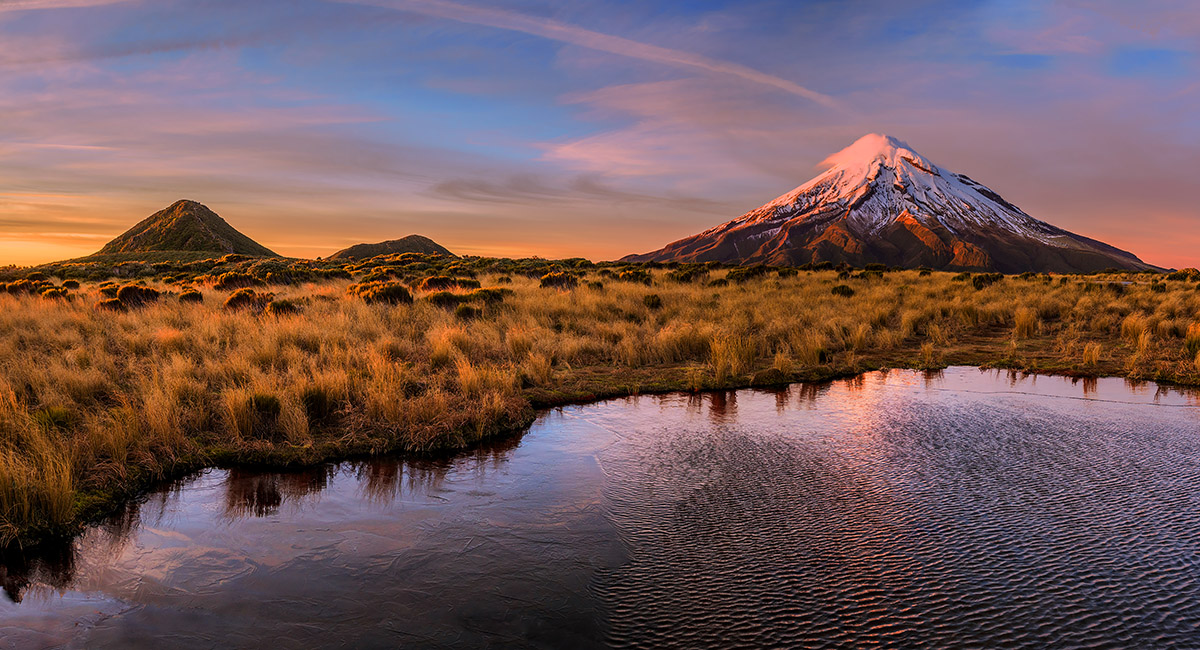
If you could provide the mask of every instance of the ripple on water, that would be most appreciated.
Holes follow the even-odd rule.
[[[587,417],[628,434],[599,457],[609,477],[604,489],[609,514],[632,551],[630,562],[600,575],[593,589],[612,609],[610,642],[625,647],[1050,647],[1200,646],[1200,509],[1200,433],[1194,406],[1182,410],[1148,400],[1123,405],[1050,396],[944,391],[874,376],[863,385],[836,384],[818,398],[816,408],[791,411],[766,427],[760,417],[779,397],[748,391],[729,395],[739,417],[697,417],[684,397],[674,397],[653,426],[629,426],[625,421],[646,407],[599,406]]]
[[[21,603],[0,603],[0,647],[396,647],[866,647],[889,648],[1200,647],[1200,413],[1195,395],[1113,380],[1081,382],[957,368],[938,375],[895,372],[782,390],[629,398],[545,413],[528,434],[449,459],[345,463],[289,473],[210,471],[168,487],[54,555],[0,559],[0,585]]]

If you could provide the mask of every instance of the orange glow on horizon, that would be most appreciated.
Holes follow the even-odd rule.
[[[717,224],[724,218],[698,214],[695,225],[683,226],[649,222],[632,226],[629,217],[615,214],[609,219],[589,213],[577,219],[563,218],[554,225],[541,218],[518,224],[508,215],[487,216],[468,213],[429,218],[398,215],[392,220],[366,216],[358,223],[338,218],[333,210],[287,201],[278,206],[265,202],[245,203],[225,199],[207,204],[238,230],[283,256],[316,259],[358,243],[371,243],[416,234],[427,236],[459,255],[518,258],[539,257],[550,259],[581,257],[594,261],[615,260],[629,254],[649,251]],[[0,265],[30,266],[92,255],[107,242],[172,201],[156,198],[136,201],[112,197],[30,192],[4,192],[0,194],[0,213],[36,224],[37,230],[0,232]],[[1124,232],[1124,237],[1105,237],[1105,233],[1087,232],[1080,233],[1130,251],[1148,263],[1175,268],[1200,267],[1200,254],[1184,239],[1163,240],[1154,232]],[[367,216],[373,212],[370,204],[347,208]],[[381,214],[394,213],[391,207],[377,209]]]

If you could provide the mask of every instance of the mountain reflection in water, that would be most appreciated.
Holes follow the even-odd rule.
[[[1197,393],[1114,379],[1078,380],[952,367],[943,373],[897,371],[777,389],[634,397],[548,411],[526,434],[443,459],[368,459],[292,471],[210,470],[167,484],[65,545],[6,554],[0,561],[0,579],[10,602],[0,603],[0,647],[115,646],[226,647],[344,645],[352,646],[725,647],[1185,646],[1200,635],[1200,416]]]

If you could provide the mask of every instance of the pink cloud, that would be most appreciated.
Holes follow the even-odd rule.
[[[424,14],[450,20],[521,32],[610,54],[736,78],[745,81],[766,86],[807,99],[828,108],[840,108],[839,102],[829,95],[812,90],[792,81],[733,62],[715,59],[694,53],[660,46],[602,33],[554,20],[506,10],[442,0],[338,0],[343,2],[376,6]]]

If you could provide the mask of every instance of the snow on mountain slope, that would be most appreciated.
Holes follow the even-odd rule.
[[[868,134],[824,161],[827,170],[802,186],[738,218],[648,254],[628,256],[626,260],[693,261],[787,264],[827,261],[859,265],[872,262],[901,266],[976,270],[1077,272],[1113,267],[1133,269],[1151,268],[1132,254],[1039,221],[971,178],[942,169],[900,140],[886,135]]]

